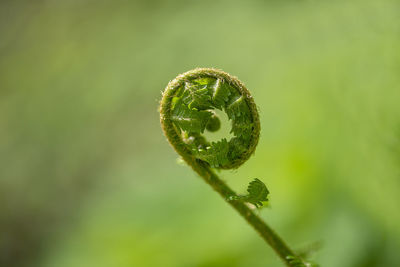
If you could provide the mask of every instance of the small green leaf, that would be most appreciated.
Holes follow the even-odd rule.
[[[210,92],[212,89],[207,87],[207,85],[188,82],[186,82],[185,87],[185,91],[183,95],[183,99],[184,103],[188,105],[189,109],[195,109],[200,110],[211,109],[212,107]]]
[[[264,202],[268,201],[268,197],[269,191],[266,186],[262,181],[257,178],[256,178],[251,182],[250,182],[247,189],[248,193],[247,195],[241,196],[233,196],[229,199],[232,200],[239,200],[241,201],[250,203],[256,206],[257,208],[263,206],[263,202]]]
[[[190,109],[182,103],[182,99],[175,99],[175,105],[173,111],[172,109],[172,114],[171,119],[175,124],[178,127],[182,130],[188,132],[199,133],[203,133],[206,126],[213,113],[209,111],[200,110],[202,111],[194,110]]]
[[[257,207],[262,206],[264,201],[268,201],[268,197],[269,191],[264,183],[257,178],[255,178],[254,181],[250,182],[247,190],[249,194],[248,195],[246,201],[253,204]]]
[[[225,103],[228,102],[229,98],[231,94],[231,90],[232,90],[227,83],[220,79],[219,79],[215,85],[213,94],[212,99],[216,108],[221,109],[224,105],[225,107]]]
[[[217,142],[212,142],[210,146],[209,145],[206,149],[196,150],[193,152],[196,153],[198,158],[205,161],[209,163],[211,167],[216,167],[216,168],[229,162],[228,155],[227,157],[229,150],[229,145],[226,139],[224,137],[223,139]]]
[[[239,117],[243,116],[248,113],[248,107],[243,96],[240,96],[227,106],[225,110],[226,110],[227,114],[229,119],[234,120]]]

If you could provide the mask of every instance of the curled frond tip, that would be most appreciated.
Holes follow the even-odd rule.
[[[164,91],[160,105],[160,116],[162,127],[166,136],[173,147],[186,161],[197,160],[205,162],[214,168],[226,169],[237,168],[247,160],[254,152],[258,142],[260,130],[260,125],[258,111],[252,96],[244,84],[235,77],[218,69],[208,68],[198,68],[179,75],[167,85]],[[206,131],[217,131],[220,127],[220,121],[214,111],[216,109],[224,111],[231,123],[231,132],[233,136],[230,140],[224,138],[216,142],[208,142],[202,134]]]

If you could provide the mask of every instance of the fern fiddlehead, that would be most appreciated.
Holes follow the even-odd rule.
[[[267,200],[268,190],[260,180],[256,179],[250,183],[247,196],[239,196],[216,175],[213,169],[234,169],[243,164],[254,152],[258,142],[260,131],[260,125],[258,111],[252,96],[242,82],[229,74],[220,70],[209,68],[198,68],[179,75],[165,87],[160,105],[160,121],[165,135],[172,146],[187,164],[197,173],[235,209],[243,216],[246,220],[277,253],[287,266],[300,266],[301,261],[275,232],[258,217],[244,202],[253,203],[256,207]],[[225,138],[216,142],[208,142],[203,135],[204,131],[217,131],[221,125],[214,109],[224,110],[231,122],[233,136],[229,141]]]

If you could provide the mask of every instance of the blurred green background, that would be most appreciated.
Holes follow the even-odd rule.
[[[250,89],[260,110],[262,131],[260,143],[254,156],[239,170],[220,172],[223,179],[237,191],[244,194],[248,182],[256,177],[265,182],[271,191],[269,207],[258,212],[295,250],[316,242],[324,244],[312,259],[325,267],[400,266],[400,1],[313,1],[309,0],[259,1],[118,1],[70,0],[24,1],[0,1],[0,266],[89,267],[124,266],[199,267],[227,266],[236,267],[281,266],[280,260],[240,216],[187,167],[176,163],[177,156],[165,139],[159,126],[158,103],[165,85],[178,74],[197,67],[217,67],[239,77]]]

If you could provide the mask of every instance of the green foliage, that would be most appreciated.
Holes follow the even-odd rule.
[[[254,103],[247,90],[242,83],[232,76],[219,70],[209,69],[197,69],[179,76],[169,84],[164,94],[167,95],[168,102],[171,102],[163,116],[169,117],[175,126],[171,131],[178,129],[177,135],[182,136],[186,147],[192,154],[196,158],[206,162],[212,167],[217,168],[236,168],[246,160],[253,152],[258,141],[259,131],[259,125],[258,114]],[[217,142],[209,142],[202,136],[198,136],[206,129],[212,132],[217,131],[220,127],[220,121],[216,114],[211,110],[220,109],[225,111],[231,123],[231,132],[234,136],[229,140],[223,139]],[[167,105],[162,103],[162,107]]]
[[[248,191],[248,195],[245,197],[245,201],[246,201],[253,204],[257,207],[262,206],[264,201],[265,202],[269,200],[268,199],[269,192],[265,184],[257,178],[256,177],[253,181],[249,183],[247,191]]]
[[[184,104],[184,98],[176,97],[173,99],[174,103],[172,110],[171,118],[175,125],[184,131],[195,133],[203,133],[210,118],[211,118],[212,114],[210,111],[200,110],[194,109],[190,109],[189,106]]]
[[[254,179],[254,180],[249,183],[247,190],[248,194],[243,196],[235,196],[230,198],[230,199],[239,200],[241,201],[250,203],[256,206],[257,208],[263,206],[263,202],[267,202],[268,200],[269,191],[266,186],[262,181],[257,178]]]
[[[232,93],[230,87],[227,83],[223,83],[221,80],[217,80],[216,87],[213,93],[213,98],[212,96],[213,102],[215,107],[221,110],[222,110],[222,108],[228,101],[229,100]]]
[[[208,146],[204,149],[201,148],[197,149],[193,149],[196,156],[198,158],[209,163],[211,167],[218,168],[218,167],[229,163],[228,154],[229,150],[229,146],[227,141],[224,137],[223,139],[217,142],[212,142],[210,146]]]

